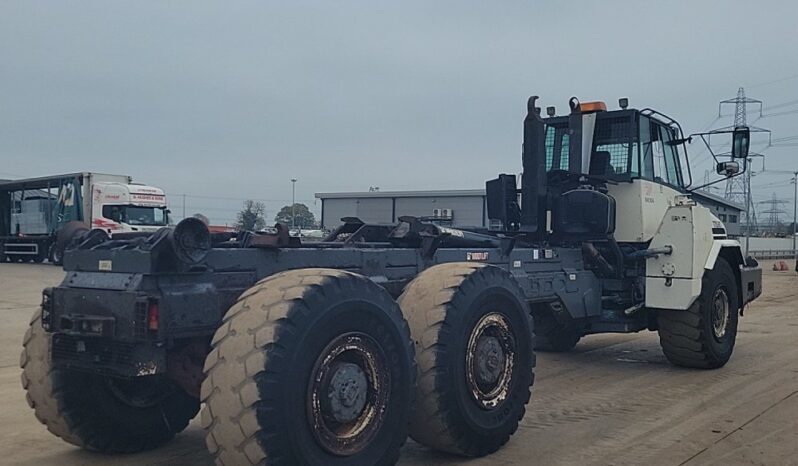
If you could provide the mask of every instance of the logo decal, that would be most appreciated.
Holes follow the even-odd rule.
[[[487,261],[488,259],[488,252],[467,252],[466,255],[466,260],[469,261]]]

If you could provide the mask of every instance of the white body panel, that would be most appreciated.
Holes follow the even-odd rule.
[[[149,225],[137,224],[132,219],[128,222],[113,219],[108,216],[104,215],[104,207],[111,206],[125,207],[129,206],[162,209],[166,209],[166,198],[162,189],[150,186],[109,182],[101,182],[92,184],[91,193],[91,227],[103,229],[109,233],[142,232],[154,232],[165,225]]]
[[[646,292],[645,303],[647,307],[670,309],[687,309],[701,293],[701,281],[708,264],[712,252],[716,242],[725,242],[729,240],[714,240],[712,231],[713,223],[717,221],[708,209],[690,200],[685,196],[680,196],[675,199],[675,205],[668,207],[662,219],[661,225],[650,243],[652,249],[667,247],[673,248],[671,254],[662,254],[646,260]]]
[[[730,248],[734,250],[738,260],[740,263],[744,263],[744,259],[742,253],[742,249],[740,244],[737,240],[727,239],[715,239],[704,267],[707,270],[714,268],[715,263],[720,253],[721,249],[726,248]]]
[[[650,240],[657,234],[666,211],[670,205],[674,205],[674,198],[681,193],[674,189],[655,182],[642,179],[635,179],[630,183],[620,183],[608,186],[608,194],[616,200],[616,224],[615,237],[618,242],[645,242]]]

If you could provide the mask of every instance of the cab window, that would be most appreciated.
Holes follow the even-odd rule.
[[[672,144],[673,136],[671,129],[646,117],[640,117],[640,142],[642,157],[642,177],[653,181],[678,187],[683,187],[682,177],[677,147]]]
[[[123,212],[122,206],[116,205],[104,205],[102,208],[102,216],[115,222],[120,223],[124,222],[124,219],[122,218]]]
[[[606,158],[606,166],[603,170],[604,174],[609,176],[616,175],[630,176],[634,177],[638,175],[639,168],[635,162],[637,158],[637,146],[633,120],[626,116],[610,116],[600,115],[597,119],[594,131],[593,146],[593,157],[600,153]]]
[[[654,181],[654,163],[652,143],[652,134],[650,120],[646,117],[640,117],[640,148],[642,166],[641,177],[650,180]]]
[[[679,164],[679,159],[676,146],[672,142],[674,138],[670,129],[666,126],[658,125],[660,132],[660,138],[662,142],[662,146],[665,172],[669,184],[681,187],[682,185],[681,172]]]
[[[567,125],[561,126],[547,125],[545,137],[546,171],[568,169],[569,137]]]

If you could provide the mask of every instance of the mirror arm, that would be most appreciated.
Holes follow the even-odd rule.
[[[733,133],[733,131],[724,131],[720,132],[715,132],[693,133],[683,140],[691,143],[693,136],[699,136],[715,162],[716,165],[720,163],[716,155],[712,149],[707,138],[710,134]],[[742,157],[743,161],[742,168],[739,173],[729,176],[695,187],[686,189],[689,193],[730,179],[744,174],[748,168],[748,156]],[[689,160],[688,162],[688,171],[689,169]],[[685,154],[687,153],[685,146]]]
[[[687,189],[687,191],[692,193],[693,192],[712,185],[722,182],[741,175],[745,173],[744,169],[738,173],[730,176],[721,178],[717,180],[692,188]]]

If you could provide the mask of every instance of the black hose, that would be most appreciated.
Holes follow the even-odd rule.
[[[624,268],[624,255],[614,237],[611,233],[607,238],[609,246],[615,256],[615,270],[617,278],[623,278]]]

